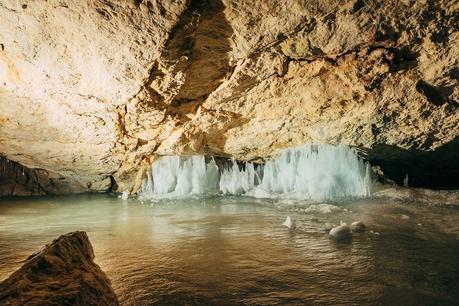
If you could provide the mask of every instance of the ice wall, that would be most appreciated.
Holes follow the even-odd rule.
[[[141,192],[141,197],[146,198],[184,197],[192,195],[207,195],[212,194],[235,195],[244,195],[265,198],[278,197],[315,200],[334,199],[349,197],[363,197],[369,195],[371,182],[369,165],[363,161],[349,148],[345,146],[315,145],[306,145],[301,147],[285,149],[275,158],[268,161],[263,165],[256,165],[252,163],[239,163],[233,160],[219,167],[213,158],[206,158],[202,156],[183,157],[173,156],[164,156],[155,161],[150,170]]]

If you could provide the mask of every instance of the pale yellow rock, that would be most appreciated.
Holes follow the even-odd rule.
[[[0,4],[0,154],[33,169],[45,169],[53,179],[72,191],[103,191],[111,187],[132,192],[138,190],[148,166],[158,155],[171,154],[189,155],[201,153],[258,161],[274,155],[282,148],[309,143],[347,144],[356,147],[373,162],[405,167],[398,162],[445,149],[446,158],[453,158],[459,133],[458,32],[454,16],[459,8],[455,1],[387,0],[383,5],[376,1],[318,1],[282,0],[172,1],[56,0],[23,1],[5,0]],[[426,167],[420,175],[431,175],[432,166]],[[451,169],[455,174],[459,167],[456,163]]]

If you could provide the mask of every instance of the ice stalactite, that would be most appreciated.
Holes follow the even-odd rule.
[[[369,165],[362,160],[349,148],[345,146],[315,145],[306,145],[301,147],[285,149],[275,158],[268,161],[263,165],[256,165],[252,163],[239,163],[233,160],[228,161],[222,166],[218,167],[214,159],[201,156],[184,157],[172,156],[164,156],[155,161],[150,170],[141,192],[141,198],[158,198],[181,197],[192,195],[222,194],[227,195],[244,195],[262,198],[283,197],[287,198],[321,200],[328,199],[336,199],[348,197],[364,197],[370,194],[371,178]]]

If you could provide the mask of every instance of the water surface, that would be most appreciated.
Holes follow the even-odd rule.
[[[77,230],[87,231],[96,253],[96,261],[111,279],[114,289],[123,305],[179,304],[200,305],[206,304],[223,305],[230,304],[261,305],[288,304],[355,305],[455,305],[459,299],[459,198],[457,193],[402,189],[391,189],[377,193],[373,198],[332,203],[311,203],[287,200],[259,200],[242,197],[216,197],[204,199],[171,200],[152,203],[135,200],[123,201],[112,195],[88,195],[9,199],[0,199],[0,280],[20,267],[22,261],[37,249],[62,234]],[[365,234],[355,235],[350,243],[338,243],[328,238],[326,228],[341,221],[349,222],[361,220],[369,227]],[[291,231],[281,225],[287,215],[294,216],[298,229]]]

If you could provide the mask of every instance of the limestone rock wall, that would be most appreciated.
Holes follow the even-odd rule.
[[[202,153],[236,157],[242,160],[263,160],[285,147],[311,142],[351,145],[398,179],[408,173],[418,178],[419,185],[441,185],[451,177],[459,177],[457,138],[459,134],[458,43],[458,2],[445,0],[329,1],[283,0],[250,1],[246,0],[121,1],[109,0],[56,1],[19,1],[7,0],[0,4],[0,127],[0,153],[29,168],[44,169],[73,191],[104,190],[113,187],[135,191],[139,186],[145,170],[158,154],[188,154]],[[439,170],[443,166],[441,183],[435,183]]]

